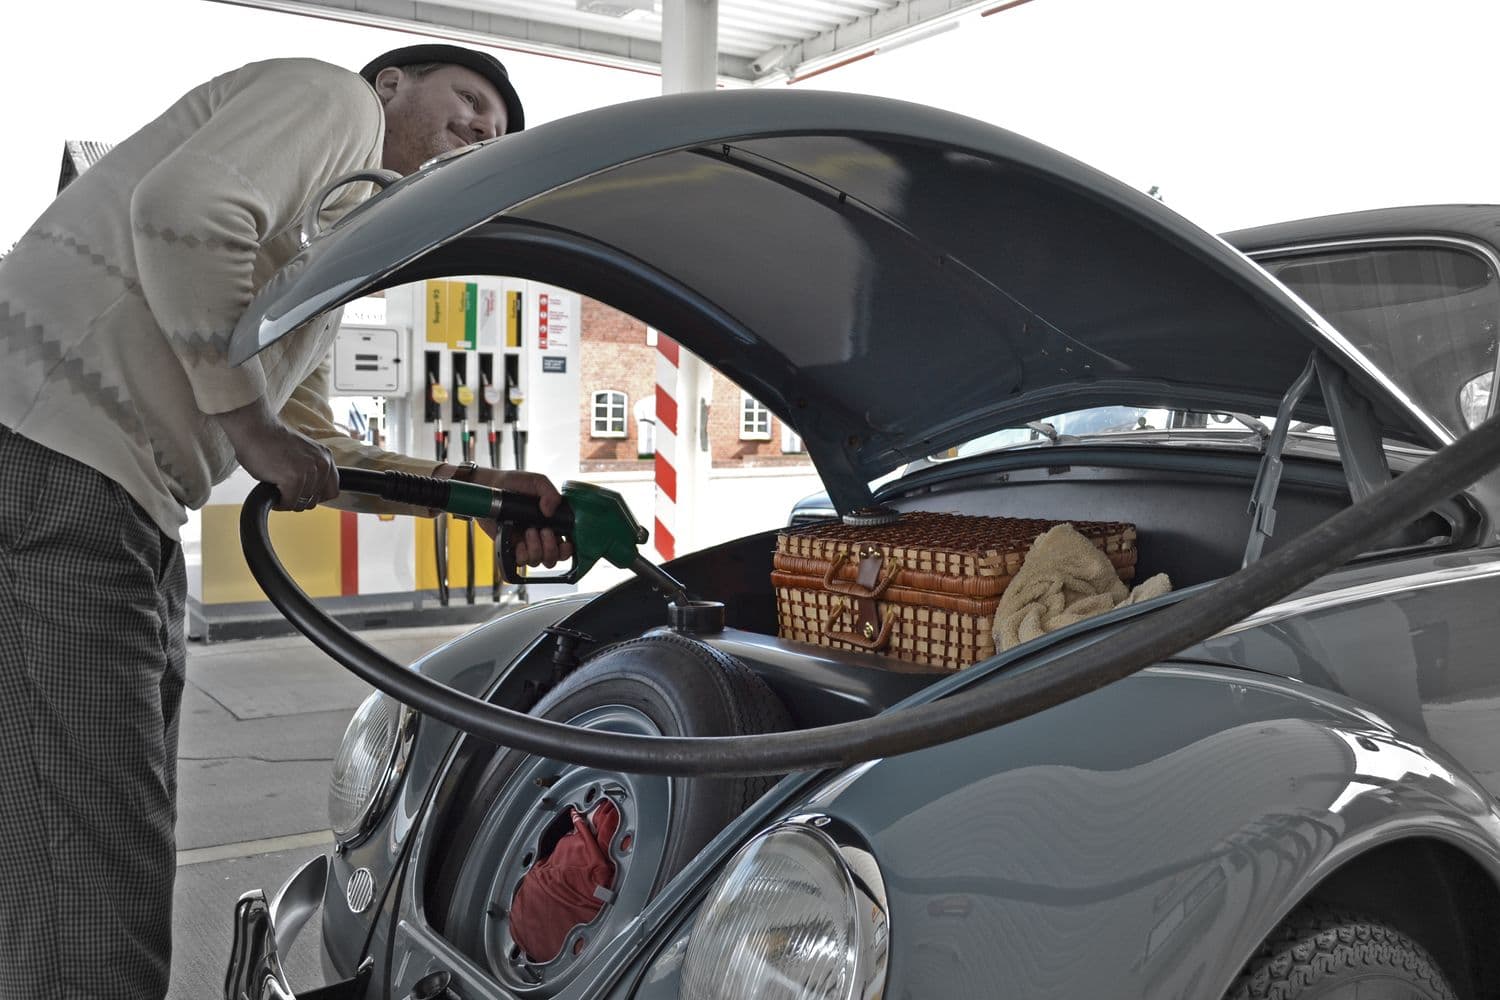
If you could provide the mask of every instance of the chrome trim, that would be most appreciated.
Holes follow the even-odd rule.
[[[830,507],[826,508],[818,507],[794,510],[789,519],[788,526],[793,527],[797,526],[799,522],[808,523],[821,519],[836,519],[840,516],[837,511]]]
[[[283,969],[281,956],[287,953],[301,929],[321,905],[328,872],[327,855],[319,855],[302,866],[285,884],[268,905],[264,892],[258,889],[244,893],[237,902],[233,918],[231,955],[226,968],[224,992],[225,1000],[296,1000]]]
[[[296,1000],[288,983],[278,955],[270,909],[261,890],[253,890],[241,896],[234,910],[231,956],[226,971],[224,990],[224,1000]]]
[[[1442,235],[1412,235],[1354,238],[1305,244],[1291,244],[1257,250],[1244,255],[1259,264],[1260,259],[1281,255],[1297,255],[1370,246],[1438,246],[1458,247],[1474,252],[1487,261],[1496,277],[1500,281],[1500,257],[1488,246],[1466,238]],[[1456,438],[1412,400],[1360,351],[1349,342],[1327,321],[1275,277],[1271,276],[1295,300],[1320,321],[1319,325],[1327,331],[1343,350],[1380,384],[1421,417],[1445,446]],[[1500,359],[1496,359],[1495,384],[1500,387]],[[1498,393],[1492,392],[1489,413],[1494,414]]]
[[[399,711],[395,739],[390,760],[368,802],[348,831],[333,831],[336,839],[335,850],[339,853],[359,844],[369,836],[394,801],[405,773],[414,743],[417,725],[420,715],[403,704],[396,703]],[[389,698],[376,691],[373,696]]]
[[[699,911],[700,915],[707,910],[707,903],[718,894],[730,874],[737,870],[748,853],[770,837],[784,833],[793,833],[809,837],[822,845],[838,868],[852,904],[857,927],[856,953],[854,957],[852,991],[844,995],[853,1000],[876,1000],[884,995],[889,967],[890,917],[887,889],[878,862],[860,837],[843,821],[822,813],[804,813],[780,821],[756,834],[724,866]],[[697,933],[696,918],[687,940]]]
[[[269,915],[278,952],[282,954],[288,952],[302,928],[322,904],[329,869],[328,856],[320,854],[307,862],[284,884],[270,904]]]
[[[299,246],[305,250],[319,234],[318,220],[328,198],[335,190],[353,183],[367,182],[376,185],[381,191],[400,180],[402,175],[392,170],[380,169],[368,169],[353,172],[337,177],[322,188],[308,204],[302,218],[299,234]]]
[[[470,153],[480,148],[491,144],[506,136],[500,135],[466,145],[437,155],[426,160],[419,164],[418,172],[422,172]]]
[[[1229,636],[1250,629],[1262,627],[1284,619],[1308,614],[1347,604],[1379,598],[1394,593],[1412,591],[1500,575],[1500,559],[1484,564],[1442,569],[1358,585],[1300,598],[1267,607],[1212,636],[1210,640]]]
[[[365,911],[373,901],[375,893],[375,879],[369,868],[361,867],[353,872],[346,888],[346,902],[351,913],[359,914]]]

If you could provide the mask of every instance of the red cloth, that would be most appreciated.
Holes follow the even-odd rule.
[[[586,817],[574,809],[570,810],[574,830],[562,836],[549,856],[536,862],[523,878],[515,895],[510,915],[511,935],[533,963],[549,962],[558,956],[572,927],[592,921],[605,903],[595,889],[610,890],[615,876],[615,866],[608,856],[609,845],[620,825],[619,809],[606,798]]]

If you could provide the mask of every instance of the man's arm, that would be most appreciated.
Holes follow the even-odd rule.
[[[328,450],[337,466],[383,471],[389,469],[446,479],[458,472],[457,466],[386,451],[351,438],[334,423],[329,398],[330,366],[326,359],[294,391],[280,415],[285,424]],[[480,468],[473,481],[483,485],[537,496],[543,513],[550,516],[561,503],[561,496],[551,482],[541,474]],[[530,529],[516,541],[517,564],[555,566],[558,561],[572,558],[572,544],[559,540],[553,532]],[[431,517],[434,511],[387,502],[361,494],[340,494],[328,504],[339,509],[373,513],[400,513]],[[493,538],[499,527],[492,522],[481,521],[484,530]]]
[[[274,483],[280,497],[275,507],[282,510],[302,510],[336,497],[339,492],[335,461],[328,448],[289,427],[271,411],[267,400],[262,396],[240,408],[213,416],[230,440],[239,463],[258,481]]]
[[[208,101],[207,119],[138,183],[129,203],[135,255],[145,299],[188,377],[198,409],[209,416],[242,409],[265,393],[265,377],[258,360],[230,369],[225,358],[231,332],[256,291],[255,264],[261,245],[295,225],[304,205],[332,178],[377,162],[384,123],[378,98],[356,75],[312,60],[276,60],[253,64],[226,75],[184,99]],[[242,422],[253,431],[264,423],[259,419]]]

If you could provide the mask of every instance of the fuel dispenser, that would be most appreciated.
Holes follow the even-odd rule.
[[[425,281],[415,297],[422,304],[414,334],[421,339],[429,386],[442,387],[444,399],[429,400],[431,430],[448,434],[437,460],[501,469],[527,468],[529,424],[535,411],[526,403],[528,386],[537,383],[550,402],[544,414],[549,440],[546,473],[558,483],[578,470],[578,296],[529,282],[481,277]],[[506,585],[492,541],[472,524],[450,525],[445,515],[419,544],[418,588],[436,591],[441,602],[462,585],[465,606],[479,603],[478,593],[487,587],[492,605],[510,597],[524,602],[529,596],[524,582]],[[489,447],[479,448],[482,434]]]
[[[485,276],[428,281],[397,287],[347,306],[333,355],[334,393],[349,399],[333,401],[336,416],[358,405],[384,438],[373,442],[389,450],[430,459],[432,464],[472,462],[481,467],[512,469],[535,467],[558,484],[577,477],[579,469],[579,298],[570,292],[514,279]],[[493,614],[497,604],[530,598],[524,583],[506,583],[493,542],[472,524],[452,525],[445,513],[432,520],[318,508],[299,517],[273,512],[269,526],[298,585],[336,616],[387,624],[476,621]],[[285,627],[245,565],[237,536],[238,511],[255,482],[239,471],[216,489],[204,511],[194,513],[184,534],[189,560],[189,616],[191,635],[200,638],[247,636]],[[201,534],[201,558],[194,564],[194,532]],[[452,600],[452,591],[462,587],[465,600]]]

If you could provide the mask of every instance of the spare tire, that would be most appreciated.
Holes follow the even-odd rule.
[[[563,988],[590,954],[592,942],[609,939],[715,836],[776,782],[776,777],[686,778],[635,775],[573,765],[504,748],[482,765],[472,792],[441,820],[452,827],[451,836],[442,836],[443,856],[432,858],[431,914],[441,917],[444,936],[518,994],[548,996]],[[538,703],[531,714],[575,726],[641,735],[712,737],[757,734],[788,729],[791,723],[784,705],[757,674],[736,658],[686,636],[662,632],[611,647],[581,665]],[[574,928],[561,953],[550,961],[536,962],[516,945],[509,923],[511,901],[524,874],[571,829],[570,813],[591,811],[602,797],[612,799],[622,819],[609,847],[617,871],[607,903],[590,923]]]

